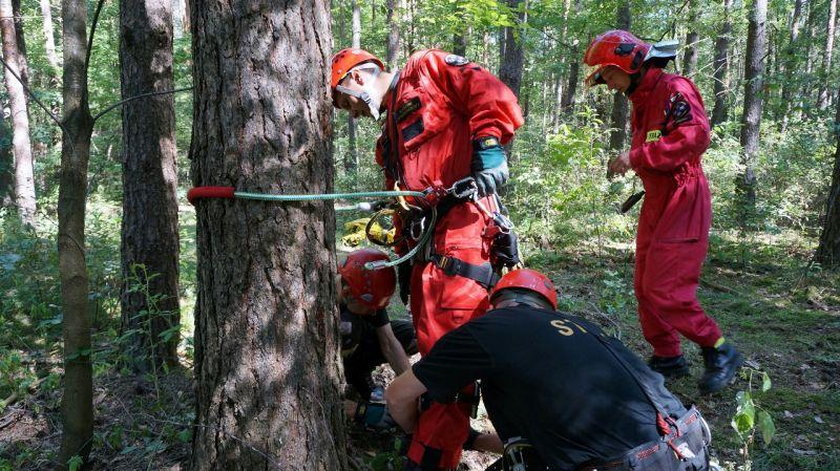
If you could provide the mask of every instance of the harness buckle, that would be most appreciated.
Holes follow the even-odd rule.
[[[448,191],[455,198],[464,200],[473,199],[478,193],[478,188],[474,178],[470,176],[457,181],[456,181]]]

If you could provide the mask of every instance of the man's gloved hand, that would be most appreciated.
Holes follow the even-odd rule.
[[[487,195],[496,193],[507,181],[509,177],[509,172],[504,149],[501,146],[497,138],[490,136],[477,138],[473,142],[472,175],[475,180],[478,190],[479,195],[483,197]]]
[[[390,414],[385,403],[363,401],[358,404],[355,416],[356,421],[368,427],[384,429],[393,427],[397,425]]]

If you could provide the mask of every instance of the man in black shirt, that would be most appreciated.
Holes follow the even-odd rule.
[[[524,469],[555,470],[633,469],[640,470],[706,470],[708,465],[706,446],[710,438],[702,429],[706,424],[695,410],[688,411],[664,386],[662,376],[652,371],[617,340],[605,337],[599,327],[578,317],[556,312],[556,292],[548,277],[531,270],[517,270],[504,276],[491,293],[491,303],[495,309],[447,334],[437,342],[429,354],[393,382],[385,392],[392,417],[409,433],[413,429],[417,414],[417,399],[425,393],[433,401],[451,402],[465,385],[479,379],[488,414],[500,437],[506,444],[505,459],[515,459],[527,445],[531,452],[531,465]]]

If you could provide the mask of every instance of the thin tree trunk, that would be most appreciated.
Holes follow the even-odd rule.
[[[712,116],[712,127],[727,121],[728,116],[728,107],[727,98],[729,81],[728,74],[729,63],[728,58],[729,44],[732,31],[731,13],[732,9],[732,0],[722,0],[724,9],[724,17],[715,44],[713,78],[714,76],[714,106]]]
[[[196,230],[198,263],[195,343],[196,397],[196,421],[192,470],[222,470],[235,469],[341,471],[346,469],[336,300],[334,243],[335,223],[332,201],[285,204],[210,199],[198,201]],[[195,116],[191,149],[193,185],[224,185],[271,193],[332,193],[334,172],[329,135],[332,109],[327,89],[331,42],[329,2],[318,0],[285,4],[268,0],[232,4],[223,0],[206,0],[194,5],[193,37]]]
[[[840,267],[840,97],[836,104],[837,109],[834,126],[836,145],[835,159],[831,185],[826,205],[826,216],[815,258],[825,266],[830,267]]]
[[[467,52],[468,40],[468,31],[457,33],[453,35],[453,46],[452,53],[462,56],[466,56]]]
[[[358,167],[359,163],[356,134],[357,134],[357,125],[356,121],[352,115],[348,114],[348,153],[344,158],[344,167],[347,172],[355,172]],[[352,0],[352,48],[361,48],[361,14],[358,0]]]
[[[790,33],[788,45],[784,50],[782,54],[781,76],[783,77],[781,94],[782,104],[781,129],[783,133],[786,131],[792,106],[792,96],[793,88],[791,82],[795,73],[794,68],[796,61],[796,54],[802,19],[802,10],[806,0],[796,0],[789,27]]]
[[[580,71],[579,60],[573,60],[570,65],[567,85],[563,93],[561,104],[561,110],[566,114],[570,114],[574,111],[576,90],[578,84]],[[580,54],[579,48],[576,44],[571,50],[570,53],[572,57],[578,57]]]
[[[686,35],[686,45],[684,50],[683,71],[683,75],[689,77],[693,75],[697,65],[697,43],[699,39],[697,28],[700,15],[698,0],[689,0],[689,18],[687,27],[688,31]]]
[[[45,38],[45,50],[48,62],[53,70],[57,71],[60,66],[56,53],[53,24],[50,0],[40,0],[40,5],[43,21],[43,31]]]
[[[522,45],[524,30],[522,27],[525,21],[524,10],[518,14],[518,26],[508,27],[504,28],[504,44],[500,60],[499,78],[503,82],[513,91],[515,95],[519,98],[522,81],[522,77],[524,61],[524,53]],[[513,10],[517,10],[524,0],[507,0],[508,6]]]
[[[123,213],[121,235],[121,252],[123,287],[121,299],[123,332],[138,332],[127,339],[126,357],[132,359],[131,366],[138,372],[157,372],[159,368],[177,365],[178,328],[180,321],[178,280],[179,268],[179,246],[174,98],[171,93],[128,102],[122,106],[123,136]],[[136,0],[120,3],[120,59],[122,98],[126,99],[144,93],[174,89],[172,0]]]
[[[87,461],[93,438],[92,374],[91,355],[91,321],[88,309],[88,277],[85,261],[85,221],[87,176],[92,126],[92,119],[89,111],[86,63],[87,47],[86,29],[87,17],[87,3],[82,0],[62,0],[63,60],[63,122],[66,129],[62,139],[61,171],[58,207],[59,226],[58,237],[59,266],[61,282],[64,346],[64,392],[62,398],[63,431],[60,463],[63,468],[74,455]]]
[[[826,30],[826,40],[823,58],[823,63],[822,78],[820,81],[819,93],[817,103],[818,108],[825,109],[829,98],[829,90],[828,86],[832,70],[833,51],[834,45],[836,20],[837,12],[837,0],[829,0],[829,7]]]
[[[748,216],[752,214],[755,206],[755,190],[756,180],[754,171],[755,159],[759,148],[760,126],[763,107],[763,89],[765,65],[764,60],[767,48],[766,30],[767,10],[767,0],[755,0],[750,14],[745,67],[744,109],[741,122],[742,126],[741,130],[740,143],[742,147],[742,164],[745,172],[739,178],[739,189],[742,193],[744,209]],[[744,217],[743,221],[748,221],[749,217]]]
[[[614,152],[619,152],[624,149],[627,136],[627,130],[629,111],[629,104],[626,95],[620,92],[614,93],[614,101],[611,116],[611,127],[609,148]],[[631,14],[629,1],[625,0],[619,5],[617,12],[617,28],[625,30],[630,30],[631,22]]]
[[[14,162],[12,140],[13,142],[13,134],[11,129],[8,125],[5,118],[0,115],[0,208],[9,208],[14,206]]]
[[[399,50],[399,44],[400,38],[397,5],[397,0],[386,0],[386,26],[388,31],[386,55],[386,65],[391,72],[397,67],[397,62]]]
[[[8,92],[13,128],[13,143],[15,163],[15,200],[22,223],[27,227],[34,228],[36,224],[36,200],[34,178],[34,162],[31,145],[26,93],[23,85],[18,78],[24,78],[22,74],[22,55],[19,49],[13,11],[12,0],[0,0],[0,29],[2,34],[4,59],[10,70],[4,70],[6,87]]]
[[[185,19],[185,11],[184,0],[171,0],[172,4],[172,11],[173,35],[174,39],[181,39],[185,31],[184,29]]]

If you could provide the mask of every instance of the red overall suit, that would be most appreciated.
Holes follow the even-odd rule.
[[[644,336],[653,347],[655,356],[668,357],[681,355],[679,333],[703,347],[712,347],[722,336],[719,327],[703,310],[695,296],[702,264],[707,252],[711,213],[711,199],[709,187],[699,159],[710,143],[710,128],[701,96],[692,82],[684,77],[668,74],[657,68],[651,68],[645,74],[637,88],[630,96],[633,106],[631,122],[632,142],[629,156],[632,168],[642,180],[646,193],[638,224],[634,285],[640,320]]]
[[[523,122],[521,111],[511,90],[485,69],[461,57],[436,50],[423,50],[413,54],[399,75],[397,85],[383,98],[388,112],[383,132],[377,143],[377,162],[385,168],[386,188],[392,189],[395,182],[404,190],[420,191],[437,186],[448,188],[455,182],[470,175],[474,138],[495,136],[504,146]],[[487,290],[472,279],[447,275],[433,262],[415,262],[411,278],[410,306],[416,330],[419,352],[425,356],[441,336],[473,318],[484,314],[489,304]],[[415,463],[442,468],[455,468],[460,460],[461,448],[468,435],[469,418],[466,405],[433,403],[420,417],[407,455]],[[439,218],[430,245],[434,253],[478,265],[489,262],[490,239],[485,232],[490,222],[475,204],[463,202],[454,206]],[[485,197],[480,201],[490,212],[496,209],[494,197]]]

